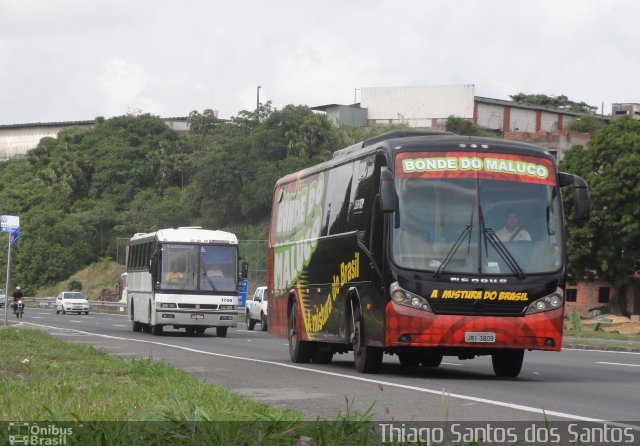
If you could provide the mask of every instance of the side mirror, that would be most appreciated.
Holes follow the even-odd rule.
[[[158,266],[157,263],[158,259],[156,254],[155,256],[155,254],[151,256],[149,260],[148,271],[152,276],[155,280],[155,278],[157,274],[157,270]]]
[[[575,193],[574,198],[576,219],[581,220],[585,220],[589,218],[590,210],[590,200],[588,186],[586,182],[582,177],[572,174],[561,172],[559,174],[559,184],[561,187],[571,185],[574,187]]]
[[[380,178],[380,187],[381,209],[382,213],[391,213],[396,211],[397,198],[392,170],[387,167],[382,167]]]
[[[249,266],[247,262],[242,262],[241,267],[241,272],[240,276],[242,279],[246,279],[248,276]]]

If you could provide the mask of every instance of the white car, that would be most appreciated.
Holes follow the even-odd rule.
[[[4,291],[4,289],[0,289],[0,308],[3,308],[6,302],[6,295]]]
[[[253,298],[246,303],[246,316],[245,320],[248,330],[253,330],[257,322],[260,322],[262,331],[266,331],[268,327],[267,324],[267,300],[268,292],[265,285],[256,288]]]
[[[56,314],[60,313],[65,314],[68,312],[75,312],[79,314],[84,313],[88,315],[89,313],[89,303],[83,293],[75,291],[63,291],[56,297]]]

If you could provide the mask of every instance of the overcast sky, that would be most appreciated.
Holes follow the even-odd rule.
[[[359,101],[360,87],[475,84],[475,95],[505,100],[517,92],[563,95],[610,111],[612,102],[640,102],[640,1],[634,0],[286,0],[181,0],[0,0],[0,124],[87,120],[143,111],[164,117],[187,116],[192,110],[218,109],[221,119],[255,108],[258,85],[261,103],[270,100],[277,109],[289,104],[318,105]]]

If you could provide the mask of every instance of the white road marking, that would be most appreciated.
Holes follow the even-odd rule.
[[[588,352],[609,353],[627,354],[636,355],[640,355],[640,352],[623,351],[613,350],[606,350],[578,349],[566,348],[562,348],[562,351],[569,351]]]
[[[440,364],[444,365],[459,366],[464,366],[463,364],[455,363],[443,362]]]
[[[120,324],[114,324],[115,327],[126,327],[126,325]]]
[[[624,366],[635,367],[640,367],[640,364],[627,364],[623,363],[605,362],[596,362],[597,364],[614,365]]]
[[[453,398],[492,405],[526,412],[539,414],[546,417],[553,416],[579,421],[591,422],[626,427],[636,430],[640,430],[638,426],[624,424],[611,421],[544,409],[512,403],[460,394],[446,392],[441,389],[432,389],[368,378],[360,376],[356,376],[284,363],[205,351],[154,341],[99,334],[77,330],[69,329],[76,332],[114,340],[143,343],[177,349],[205,355],[241,360],[308,372],[337,377],[350,380],[364,382],[418,392]],[[24,324],[59,330],[61,328],[25,322]]]

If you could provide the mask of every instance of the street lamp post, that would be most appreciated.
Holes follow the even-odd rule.
[[[260,90],[261,86],[257,86],[257,97],[256,110],[259,110],[260,100]]]

